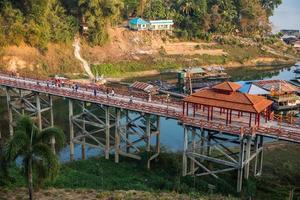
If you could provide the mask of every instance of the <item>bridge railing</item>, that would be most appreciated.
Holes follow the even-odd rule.
[[[131,95],[134,98],[145,101],[148,101],[149,97],[148,94],[142,93],[136,91],[120,89],[119,88],[107,87],[102,85],[90,84],[85,84],[75,81],[66,81],[65,83],[57,85],[55,86],[61,87],[65,87],[70,88],[74,87],[75,83],[81,90],[90,91],[92,94],[95,89],[103,94],[106,94],[107,90],[111,92],[113,88],[113,91],[114,89],[116,95],[123,97],[129,98]],[[12,74],[0,72],[0,76],[4,76],[8,78],[12,78],[19,81],[27,81],[44,84],[49,84],[50,86],[55,85],[53,79],[30,78],[28,77],[20,76],[16,76]],[[167,104],[170,106],[178,106],[182,105],[181,101],[178,100],[174,98],[168,98],[160,96],[155,95],[151,95],[151,102],[156,103],[163,104]]]
[[[174,108],[170,107],[164,107],[156,106],[152,104],[145,104],[133,101],[133,102],[119,98],[118,99],[111,97],[96,96],[91,93],[86,93],[80,90],[76,91],[69,90],[59,87],[51,87],[43,86],[38,84],[34,84],[31,82],[11,80],[5,80],[1,79],[0,82],[1,84],[13,87],[17,87],[22,89],[35,91],[60,96],[72,98],[84,101],[88,101],[108,105],[113,106],[117,106],[122,108],[135,110],[150,113],[155,113],[161,115],[163,115],[167,117],[178,118],[180,114]]]

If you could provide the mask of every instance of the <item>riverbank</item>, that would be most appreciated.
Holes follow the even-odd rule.
[[[103,200],[159,200],[189,200],[193,199],[198,200],[238,200],[238,198],[230,197],[226,197],[219,195],[207,195],[191,194],[189,195],[185,194],[181,194],[174,192],[150,192],[133,190],[125,191],[120,190],[114,191],[106,191],[87,189],[62,189],[50,188],[48,189],[43,189],[35,192],[36,199],[41,200]],[[27,200],[27,188],[19,188],[15,190],[0,190],[0,200]]]
[[[242,194],[238,195],[235,192],[236,173],[228,173],[220,177],[223,179],[216,179],[209,177],[193,177],[189,176],[185,177],[181,177],[181,154],[175,153],[162,153],[159,157],[153,164],[151,170],[145,169],[146,163],[142,161],[138,161],[122,158],[119,164],[115,164],[113,160],[106,160],[103,158],[92,158],[82,161],[78,161],[62,164],[59,175],[53,180],[49,180],[43,185],[46,187],[37,194],[41,195],[49,194],[51,198],[55,195],[67,193],[70,198],[66,199],[76,199],[80,195],[88,195],[89,191],[91,195],[97,197],[93,199],[108,199],[112,196],[116,195],[120,195],[129,199],[151,199],[159,197],[167,197],[164,199],[208,199],[210,193],[219,194],[210,199],[235,199],[231,196],[238,196],[243,199],[247,198],[250,194],[255,199],[267,199],[278,200],[287,199],[293,189],[300,188],[300,174],[299,170],[300,162],[297,158],[300,152],[300,146],[292,144],[275,142],[271,144],[267,144],[264,153],[263,176],[258,178],[251,177],[249,181],[245,183]],[[0,190],[0,196],[11,195],[16,199],[23,192],[18,188],[26,186],[20,175],[20,170],[15,168],[11,173],[16,181],[8,188]],[[207,184],[214,184],[215,188],[212,192]],[[295,192],[294,197],[297,199],[300,195]],[[137,194],[133,196],[132,192]],[[73,193],[74,196],[70,197]]]
[[[92,66],[92,70],[95,72],[104,74],[108,81],[123,81],[138,78],[154,76],[159,76],[164,74],[173,73],[182,69],[189,67],[189,65],[181,65],[169,63],[170,64],[163,64],[160,66],[154,65],[150,65],[147,67],[143,65],[145,64],[132,62],[130,63],[122,63],[94,65]],[[260,62],[252,62],[250,61],[243,64],[237,62],[233,62],[226,64],[215,64],[213,63],[209,65],[194,65],[196,66],[200,66],[204,68],[214,66],[221,66],[225,68],[225,70],[233,70],[245,68],[251,68],[270,67],[277,68],[275,67],[291,66],[298,62],[295,60],[283,60],[269,59],[263,58],[254,60],[260,60]],[[264,59],[266,60],[263,62]]]

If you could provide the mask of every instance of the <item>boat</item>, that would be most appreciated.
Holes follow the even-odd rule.
[[[294,73],[296,73],[300,74],[300,68],[298,68],[294,70]]]

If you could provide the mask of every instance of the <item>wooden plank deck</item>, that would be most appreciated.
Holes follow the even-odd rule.
[[[149,102],[146,96],[134,96],[126,94],[126,92],[119,92],[115,90],[115,96],[108,96],[103,88],[97,86],[97,94],[95,97],[94,92],[95,86],[80,85],[80,86],[77,92],[72,89],[72,85],[69,84],[59,87],[51,85],[49,80],[41,80],[22,77],[18,77],[0,73],[0,85],[4,87],[8,87],[32,91],[67,98],[94,103],[140,112],[152,114],[175,119],[184,124],[196,127],[222,132],[225,134],[246,135],[253,135],[257,134],[282,140],[298,143],[300,143],[300,119],[296,120],[296,123],[291,124],[274,120],[266,122],[262,119],[259,127],[255,126],[249,127],[248,122],[249,118],[246,116],[238,117],[238,115],[233,112],[232,123],[227,125],[225,124],[225,115],[216,110],[213,115],[214,116],[212,121],[207,121],[206,112],[197,111],[195,116],[183,116],[181,102],[156,98],[152,98],[151,102]]]

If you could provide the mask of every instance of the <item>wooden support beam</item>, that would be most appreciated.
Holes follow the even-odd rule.
[[[186,176],[187,174],[187,157],[186,153],[187,155],[188,143],[188,131],[186,126],[183,126],[184,131],[184,135],[183,144],[184,142],[183,149],[183,163],[182,172],[183,176]]]
[[[6,88],[5,92],[6,90],[7,104],[8,113],[9,127],[9,133],[10,137],[12,137],[14,133],[13,122],[13,116],[11,104],[11,97],[9,92],[10,88],[8,87],[6,87]]]
[[[69,99],[69,123],[70,139],[70,161],[73,161],[74,159],[74,140],[73,142],[74,136],[74,126],[72,121],[73,115],[73,100]]]
[[[194,105],[193,103],[193,117],[195,117],[196,107],[195,103]]]
[[[126,112],[126,130],[125,128],[126,134],[126,153],[129,153],[130,151],[130,146],[128,142],[130,138],[128,137],[130,137],[129,134],[129,128],[130,124],[128,123],[130,123],[129,110],[124,111]]]
[[[240,145],[239,162],[238,170],[237,185],[237,192],[241,192],[242,188],[243,176],[243,169],[244,165],[243,167],[244,157],[244,150],[245,146],[244,144],[244,140],[242,137],[240,141]]]
[[[54,120],[53,105],[53,99],[52,95],[49,95],[49,100],[50,116],[50,127],[53,127],[54,125]],[[53,136],[50,140],[52,150],[54,154],[56,154],[55,145],[56,142],[54,137]]]
[[[249,177],[250,164],[250,160],[251,148],[251,144],[252,140],[251,136],[247,136],[246,139],[246,146],[245,161],[246,163],[244,167],[244,177],[247,181]]]
[[[192,136],[191,141],[192,139],[191,143],[192,143],[191,149],[193,153],[195,153],[196,145],[196,137],[195,139],[196,134],[196,130],[194,127],[192,130]],[[194,160],[191,160],[190,165],[190,171],[193,172],[195,171],[195,164]]]
[[[259,156],[260,162],[259,171],[258,172],[258,176],[261,176],[262,175],[263,163],[263,145],[264,141],[262,140],[264,139],[262,135],[260,135],[260,139],[259,148],[262,148],[262,151],[260,153],[260,158]]]
[[[120,129],[121,112],[119,108],[116,108],[115,130],[115,163],[119,163],[119,159],[120,147]]]
[[[186,116],[190,115],[189,114],[189,104],[190,103],[186,102]]]
[[[36,106],[37,112],[36,110],[37,114],[38,126],[39,130],[42,130],[43,129],[42,124],[42,119],[41,108],[40,97],[38,93],[36,95]]]
[[[255,137],[254,144],[254,149],[256,156],[255,155],[254,169],[253,167],[254,171],[254,176],[258,175],[257,174],[258,159],[258,146],[259,148],[258,137],[260,136],[256,135]]]
[[[146,140],[147,142],[146,149],[149,153],[151,149],[151,121],[150,116],[148,113],[145,117],[146,121]]]
[[[226,109],[226,125],[228,125],[229,121],[229,111],[230,110]]]
[[[87,115],[83,114],[82,129],[82,135],[83,135],[82,139],[81,152],[82,156],[82,160],[85,160],[86,158],[86,138],[85,140],[86,136],[85,138],[86,130],[86,116]],[[82,113],[86,112],[85,111],[85,102],[81,102],[82,106],[81,104],[82,108]]]
[[[105,158],[108,159],[109,159],[110,149],[110,113],[109,108],[107,105],[105,108],[105,135],[106,139],[105,146]]]

